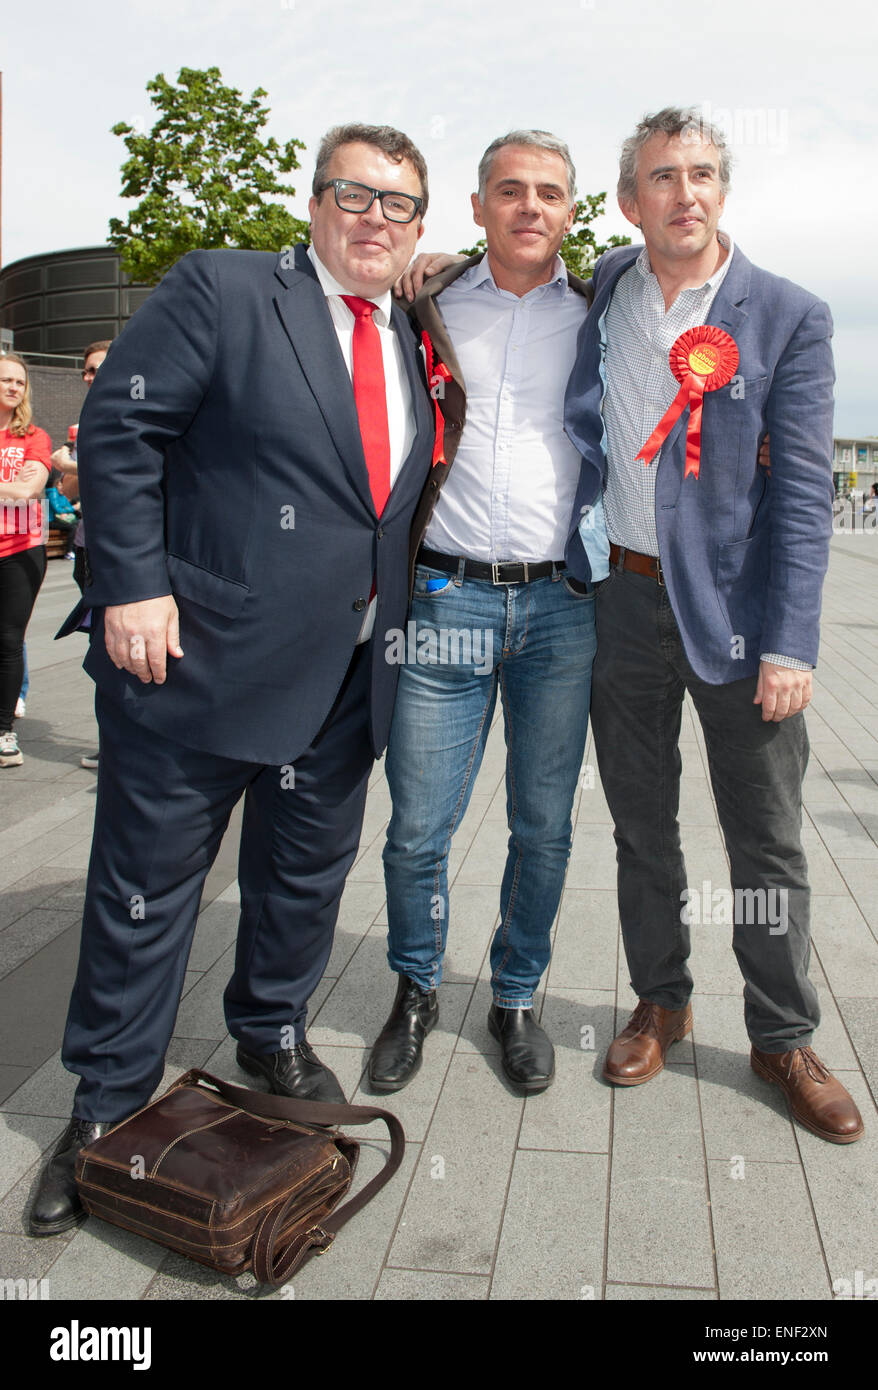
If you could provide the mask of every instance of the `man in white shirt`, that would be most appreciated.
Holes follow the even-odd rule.
[[[493,1004],[487,1021],[500,1042],[505,1075],[525,1095],[545,1090],[554,1077],[554,1048],[534,1017],[533,998],[550,956],[550,931],[560,898],[571,841],[571,809],[586,739],[594,632],[594,569],[586,583],[570,577],[562,559],[581,459],[562,428],[564,391],[589,303],[585,284],[568,273],[558,253],[575,213],[575,173],[566,145],[544,131],[516,131],[492,143],[480,163],[478,193],[471,195],[475,222],[486,231],[487,254],[425,283],[414,309],[445,366],[446,447],[458,439],[452,472],[428,513],[429,523],[417,560],[407,657],[402,667],[386,762],[393,807],[384,856],[388,901],[389,965],[400,976],[393,1010],[373,1049],[369,1075],[374,1090],[390,1093],[405,1085],[420,1067],[423,1040],[438,1018],[437,995],[449,922],[447,863],[452,837],[466,810],[479,769],[499,692],[506,729],[509,850],[500,898],[500,920],[491,947]],[[599,552],[602,527],[594,526],[591,540]]]

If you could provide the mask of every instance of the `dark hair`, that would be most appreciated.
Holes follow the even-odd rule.
[[[485,151],[480,162],[478,172],[478,192],[480,201],[484,202],[487,184],[494,158],[501,148],[511,145],[533,147],[557,154],[562,158],[566,168],[570,207],[576,200],[576,174],[568,146],[563,141],[546,131],[530,129],[512,131],[505,135],[494,140]]]
[[[351,143],[362,143],[374,146],[394,162],[410,161],[416,171],[421,187],[422,205],[420,211],[422,218],[426,212],[428,203],[428,183],[426,163],[423,156],[407,135],[389,126],[373,126],[355,123],[332,127],[324,136],[320,142],[312,185],[312,194],[318,198],[327,180],[327,172],[333,154],[340,146]]]
[[[714,145],[719,155],[719,183],[722,194],[728,193],[730,187],[731,155],[724,133],[718,125],[708,122],[696,108],[667,107],[652,115],[645,116],[638,125],[634,134],[623,142],[620,158],[620,170],[616,196],[621,200],[632,201],[637,195],[637,160],[640,149],[654,134],[663,134],[669,137],[682,136],[684,140],[700,140]]]

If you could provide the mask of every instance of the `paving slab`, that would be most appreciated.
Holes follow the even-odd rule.
[[[576,1301],[593,1296],[603,1283],[604,1247],[608,1159],[602,1154],[557,1153],[517,1151],[501,1231],[490,1299]]]
[[[472,1276],[434,1273],[386,1268],[379,1281],[374,1297],[379,1301],[404,1301],[415,1300],[450,1301],[465,1300],[472,1301],[485,1300],[489,1297],[490,1282],[487,1276]]]
[[[450,1064],[441,1099],[429,1130],[389,1258],[391,1264],[409,1268],[471,1274],[492,1273],[496,1244],[524,1101],[512,1101],[498,1084],[484,1056],[457,1054]]]
[[[711,1199],[716,1246],[720,1298],[796,1301],[803,1299],[825,1300],[832,1296],[804,1176],[798,1163],[747,1162],[743,1169],[734,1170],[720,1159],[709,1163]]]
[[[656,1283],[711,1288],[716,1285],[697,1085],[691,1069],[672,1063],[646,1085],[614,1089],[613,1142],[609,1211],[609,1236],[607,1254],[607,1277],[615,1282]]]

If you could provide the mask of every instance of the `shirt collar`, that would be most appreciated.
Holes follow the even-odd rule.
[[[727,249],[728,253],[722,263],[708,279],[700,286],[689,287],[684,293],[698,292],[702,293],[715,292],[724,278],[730,265],[735,249],[732,239],[726,232],[718,230],[717,239],[721,246]],[[644,281],[655,277],[651,267],[647,248],[644,246],[635,263],[637,270]]]
[[[307,254],[315,269],[323,292],[327,297],[349,295],[353,292],[343,286],[331,273],[322,262],[314,249],[313,245],[308,245]],[[369,300],[376,305],[378,316],[373,316],[373,320],[384,328],[390,323],[392,301],[391,292],[388,290],[380,295],[358,296]],[[344,306],[350,313],[349,306]]]
[[[490,268],[489,258],[487,251],[479,263],[470,268],[466,275],[470,284],[474,286],[484,284],[490,284],[498,293],[502,292],[497,286]],[[553,285],[560,284],[564,290],[569,286],[567,267],[560,255],[556,254],[552,277],[545,284],[535,287],[535,289],[546,290]]]

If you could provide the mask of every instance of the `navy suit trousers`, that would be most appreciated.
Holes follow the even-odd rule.
[[[322,977],[330,953],[341,894],[359,842],[372,756],[368,731],[368,646],[357,647],[337,700],[313,744],[292,764],[274,768],[200,752],[135,725],[117,704],[99,691],[96,700],[101,749],[97,805],[79,961],[62,1051],[64,1066],[81,1076],[73,1112],[85,1120],[117,1122],[147,1102],[159,1083],[175,1020],[204,883],[237,800],[245,795],[239,866],[241,905],[235,968],[223,999],[228,1030],[251,1052],[269,1054],[304,1038],[307,1000]]]

